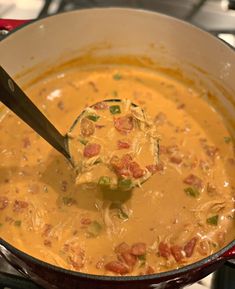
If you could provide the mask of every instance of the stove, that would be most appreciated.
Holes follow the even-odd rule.
[[[187,21],[215,35],[235,48],[235,0],[0,0],[0,18],[27,19],[41,18],[50,15],[71,10],[96,7],[113,7],[111,6],[138,8],[161,12]],[[232,264],[221,267],[219,270],[187,288],[190,289],[235,289],[235,269]],[[0,256],[0,289],[43,289],[27,279],[13,268]]]

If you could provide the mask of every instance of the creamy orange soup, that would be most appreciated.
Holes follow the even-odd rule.
[[[77,116],[86,106],[105,99],[115,98],[128,99],[141,106],[152,117],[160,138],[160,165],[154,175],[144,184],[129,191],[103,191],[99,187],[81,186],[75,183],[76,174],[64,157],[56,151],[11,112],[6,113],[0,123],[0,157],[0,236],[21,250],[37,258],[64,268],[87,273],[107,275],[135,275],[156,273],[181,267],[203,258],[217,251],[234,239],[234,179],[234,171],[235,163],[232,139],[220,115],[201,97],[200,93],[183,82],[161,72],[155,72],[142,68],[123,66],[97,66],[88,68],[67,70],[62,73],[52,74],[28,87],[26,92],[62,133],[66,133]]]

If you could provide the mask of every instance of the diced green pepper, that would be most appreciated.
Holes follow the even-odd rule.
[[[0,227],[4,226],[3,225],[3,223],[0,223]]]
[[[188,196],[195,197],[195,198],[199,197],[200,194],[197,188],[193,187],[188,187],[184,189],[184,190]]]
[[[113,75],[113,79],[115,80],[119,80],[122,79],[122,75],[119,73],[117,73]]]
[[[118,187],[120,190],[127,191],[131,190],[133,186],[132,181],[131,179],[119,179],[118,183]]]
[[[143,255],[138,256],[138,260],[140,261],[140,267],[139,265],[140,268],[144,266],[145,266],[146,262],[146,255],[145,254]]]
[[[120,114],[121,112],[120,106],[118,105],[113,105],[109,107],[110,113],[113,114]]]
[[[102,230],[102,226],[99,222],[95,221],[94,221],[88,226],[87,231],[92,237],[95,237],[99,235]]]
[[[214,216],[207,218],[207,220],[206,220],[208,224],[215,226],[217,226],[219,217],[218,215],[214,215]]]
[[[110,177],[106,176],[102,176],[102,178],[101,176],[98,182],[99,185],[101,186],[105,186],[105,187],[110,185]]]
[[[89,142],[88,141],[82,138],[79,138],[78,140],[81,144],[85,145]]]
[[[92,115],[88,115],[87,118],[95,122],[101,117],[95,114],[90,114]]]
[[[14,223],[15,226],[20,227],[21,225],[21,221],[20,220],[16,220]]]
[[[232,140],[233,139],[229,136],[225,136],[224,139],[225,143],[230,143]]]
[[[75,200],[73,198],[65,196],[65,197],[62,198],[63,203],[68,206],[70,206],[75,203]]]

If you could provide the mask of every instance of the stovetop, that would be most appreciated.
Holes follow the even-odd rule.
[[[187,21],[206,30],[227,42],[231,45],[235,47],[235,0],[0,0],[0,18],[31,19],[45,17],[45,16],[71,10],[77,9],[97,7],[109,7],[113,6],[124,7],[131,7],[156,11],[170,15]],[[221,269],[187,288],[190,289],[235,289],[235,269],[224,265]],[[0,257],[0,289],[39,289],[39,287],[32,282],[26,279],[6,262]]]

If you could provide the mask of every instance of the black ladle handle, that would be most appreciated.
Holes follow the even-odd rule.
[[[51,123],[33,103],[15,82],[0,65],[0,101],[3,103],[34,130],[49,143],[56,149],[61,153],[68,159],[70,160],[70,155],[68,149],[67,142],[67,138],[60,134],[59,132]]]

